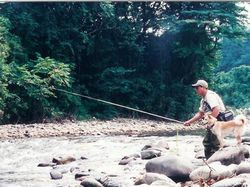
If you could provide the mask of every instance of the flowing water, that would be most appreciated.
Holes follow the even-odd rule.
[[[73,174],[69,172],[63,175],[63,178],[59,180],[51,180],[50,175],[51,167],[36,167],[40,163],[46,163],[51,162],[53,158],[61,156],[64,157],[71,156],[75,157],[78,161],[63,166],[68,167],[80,167],[81,169],[86,171],[90,169],[97,172],[102,172],[109,175],[116,175],[121,176],[124,186],[133,186],[133,177],[137,177],[140,172],[143,172],[147,160],[136,159],[135,164],[121,165],[117,164],[124,156],[137,153],[140,154],[140,150],[147,144],[154,144],[160,141],[164,141],[168,142],[170,148],[169,152],[174,154],[183,155],[187,158],[194,158],[194,148],[196,144],[201,146],[202,136],[182,136],[165,137],[152,136],[148,137],[108,136],[75,137],[73,138],[62,137],[48,138],[36,138],[0,141],[0,187],[75,187],[80,185],[80,181],[76,181]],[[86,157],[86,160],[81,160],[80,157]]]

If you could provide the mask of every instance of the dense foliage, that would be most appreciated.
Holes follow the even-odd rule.
[[[241,14],[242,10],[235,2],[135,2],[58,2],[20,3],[0,3],[0,84],[0,108],[5,111],[3,122],[25,122],[40,121],[46,119],[74,117],[81,119],[93,116],[100,118],[108,118],[118,116],[139,116],[140,114],[118,108],[60,92],[58,88],[106,100],[131,107],[178,119],[183,119],[192,114],[197,108],[198,99],[190,85],[199,78],[203,78],[212,83],[214,77],[214,70],[220,62],[220,45],[225,38],[241,38],[246,35],[244,25],[245,16]],[[233,75],[231,77],[237,84],[241,84],[241,80]],[[218,75],[218,81],[224,81],[224,75]],[[238,106],[237,100],[227,104]],[[247,66],[243,66],[244,71],[248,71]]]
[[[228,71],[232,69],[234,67],[242,65],[250,65],[250,53],[249,55],[250,47],[250,38],[249,35],[246,39],[242,40],[233,40],[225,39],[222,44],[222,54],[223,58],[221,60],[220,64],[216,70],[219,71]]]
[[[250,66],[242,65],[241,66],[233,68],[230,71],[226,72],[219,72],[215,79],[215,83],[219,93],[222,95],[227,105],[236,107],[237,108],[250,108],[250,79]]]

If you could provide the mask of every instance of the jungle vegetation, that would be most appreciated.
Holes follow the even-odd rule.
[[[190,85],[198,79],[205,79],[210,83],[210,88],[218,92],[222,97],[226,105],[237,108],[249,108],[250,56],[250,38],[249,31],[245,24],[247,20],[246,11],[235,2],[59,2],[9,2],[0,4],[0,108],[5,112],[1,123],[28,123],[71,118],[81,120],[93,117],[103,119],[118,117],[146,117],[140,114],[130,111],[61,92],[60,89],[97,98],[176,119],[182,120],[192,115],[197,109],[199,99]]]

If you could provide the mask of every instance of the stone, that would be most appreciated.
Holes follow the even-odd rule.
[[[150,172],[163,174],[167,176],[176,182],[185,181],[189,179],[189,175],[194,168],[194,166],[190,161],[183,157],[179,157],[174,155],[167,155],[169,156],[165,156],[154,158],[147,162],[145,167],[147,172]]]

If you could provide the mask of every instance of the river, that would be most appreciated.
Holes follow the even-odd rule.
[[[51,167],[36,167],[40,163],[52,162],[52,158],[62,156],[62,157],[71,156],[75,157],[77,161],[65,165],[64,167],[79,167],[86,171],[90,170],[98,172],[102,172],[108,175],[119,175],[124,186],[133,186],[133,177],[138,176],[140,172],[143,172],[147,160],[137,159],[134,164],[120,165],[118,163],[124,156],[136,153],[139,154],[144,145],[149,144],[156,143],[160,141],[167,141],[170,147],[169,152],[187,157],[194,158],[194,149],[195,145],[201,146],[202,136],[183,136],[179,135],[177,136],[168,137],[160,136],[137,137],[119,136],[89,136],[69,138],[67,137],[40,138],[33,138],[10,140],[5,140],[0,142],[0,156],[1,160],[0,169],[0,187],[77,187],[80,185],[80,181],[76,181],[73,174],[69,172],[63,175],[63,178],[59,180],[51,180],[50,175]],[[86,156],[86,160],[79,159]]]

